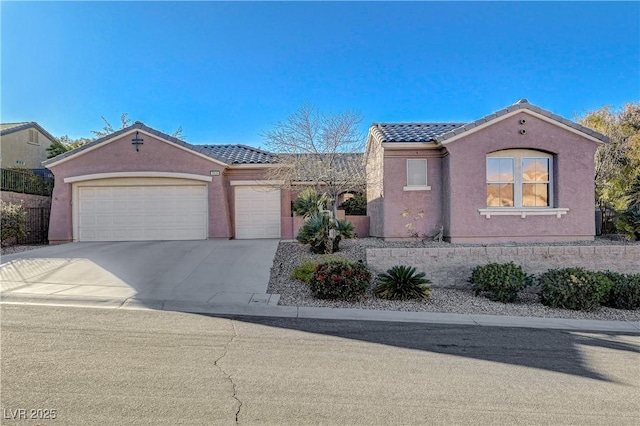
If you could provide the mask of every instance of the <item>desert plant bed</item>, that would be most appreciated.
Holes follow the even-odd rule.
[[[275,256],[267,292],[281,295],[280,304],[291,306],[327,307],[447,313],[521,316],[584,319],[633,321],[640,321],[640,310],[630,310],[616,309],[604,306],[588,312],[548,307],[540,303],[538,295],[532,292],[522,291],[515,302],[509,303],[496,302],[484,297],[476,297],[470,283],[463,289],[432,288],[429,297],[426,301],[409,301],[387,300],[374,296],[373,287],[360,298],[350,301],[326,300],[314,298],[308,284],[291,277],[292,271],[302,263],[303,259],[311,259],[323,261],[327,255],[318,255],[310,253],[308,246],[293,242],[281,242]],[[332,255],[356,262],[360,261],[366,263],[366,248],[405,247],[453,247],[450,243],[427,241],[385,241],[374,238],[341,241],[340,251]],[[555,244],[545,243],[539,245],[605,245],[638,244],[637,242],[615,241],[604,239],[596,239],[595,241]]]

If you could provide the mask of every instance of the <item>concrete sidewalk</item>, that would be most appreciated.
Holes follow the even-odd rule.
[[[88,297],[79,296],[17,293],[16,291],[2,294],[0,304],[20,304],[86,307],[114,309],[156,310],[185,312],[201,314],[233,316],[258,316],[300,318],[394,322],[513,327],[543,329],[557,329],[577,331],[619,332],[640,334],[640,322],[566,319],[562,318],[521,317],[490,315],[389,311],[358,309],[285,306],[278,305],[279,295],[267,294],[255,294],[247,300],[226,300],[222,302],[204,303],[188,301],[103,297],[98,296]]]

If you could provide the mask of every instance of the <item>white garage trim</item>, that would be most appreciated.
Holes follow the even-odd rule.
[[[284,184],[284,180],[233,180],[229,182],[231,186],[279,186]]]
[[[134,177],[127,173],[125,177],[88,180],[72,183],[72,221],[74,241],[106,241],[207,239],[209,227],[208,185],[201,180],[189,180],[184,178],[152,177]],[[81,212],[86,225],[81,229]],[[104,230],[98,225],[102,219],[105,224]],[[113,226],[119,220],[123,227]],[[158,203],[166,209],[152,205]],[[176,199],[184,201],[170,203]],[[167,213],[166,217],[157,213]],[[135,225],[140,223],[139,230]]]
[[[235,235],[235,239],[281,238],[281,192],[279,188],[266,186],[245,186],[243,185],[234,187]]]
[[[142,177],[160,177],[195,180],[199,181],[212,182],[212,177],[208,176],[184,173],[162,172],[112,172],[110,173],[102,173],[69,177],[64,179],[64,183],[70,183],[87,181],[92,180],[119,178]]]

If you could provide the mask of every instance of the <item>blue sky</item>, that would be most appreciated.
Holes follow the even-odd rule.
[[[102,127],[101,115],[117,126],[121,112],[156,129],[171,133],[181,125],[189,143],[240,143],[262,146],[261,133],[308,101],[325,111],[358,110],[364,115],[363,132],[374,121],[472,121],[525,97],[532,103],[569,118],[606,105],[621,106],[640,97],[640,2],[515,2],[394,2],[238,2],[48,2],[1,2],[1,121],[36,121],[55,136],[83,137]]]

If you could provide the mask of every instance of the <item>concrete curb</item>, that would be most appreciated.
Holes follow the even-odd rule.
[[[0,296],[0,304],[15,305],[39,305],[118,309],[161,311],[171,311],[215,315],[276,317],[293,318],[370,321],[462,325],[548,329],[579,331],[620,332],[640,334],[640,322],[571,319],[559,318],[519,317],[510,316],[394,311],[382,311],[361,309],[283,306],[268,304],[217,304],[183,301],[151,300],[96,297],[7,294]]]

